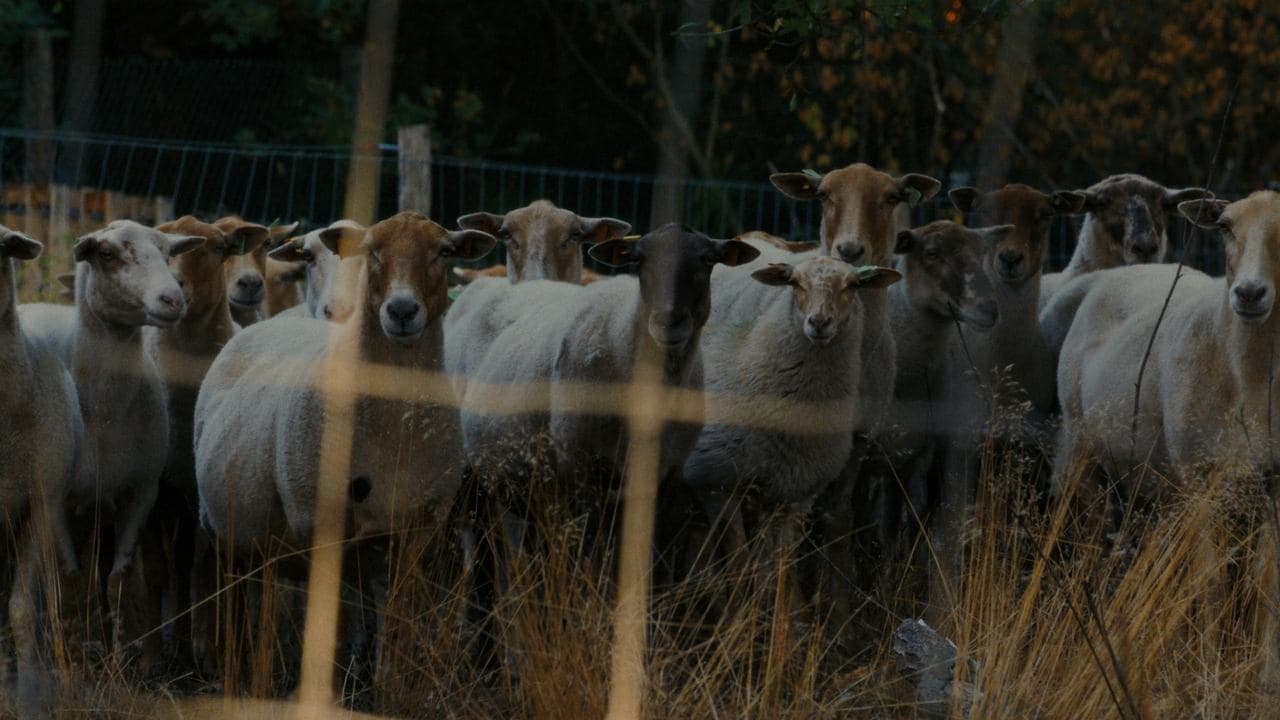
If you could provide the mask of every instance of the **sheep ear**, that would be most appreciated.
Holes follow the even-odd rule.
[[[1016,230],[1016,225],[1010,224],[992,226],[976,230],[985,240],[990,245],[994,245],[1004,240],[1005,238]]]
[[[776,286],[784,286],[793,285],[793,266],[786,263],[771,263],[753,272],[751,277],[757,281],[767,285]]]
[[[637,260],[634,250],[636,243],[620,239],[612,239],[594,245],[588,249],[588,256],[604,265],[614,268],[625,268],[634,264]]]
[[[1216,195],[1207,189],[1196,187],[1191,188],[1175,189],[1165,189],[1165,194],[1163,202],[1164,208],[1168,211],[1173,211],[1182,203],[1187,201],[1205,199],[1213,199]]]
[[[269,228],[267,244],[268,249],[273,249],[290,238],[297,230],[301,223],[297,221],[292,223],[281,225],[273,225]]]
[[[226,235],[226,242],[223,248],[224,255],[233,256],[248,254],[254,252],[271,237],[273,231],[261,225],[253,224],[247,224],[238,227]]]
[[[467,230],[449,231],[441,251],[441,256],[453,260],[477,260],[489,253],[497,245],[497,240],[488,233],[477,230]]]
[[[278,261],[285,262],[304,262],[308,259],[304,256],[305,241],[302,236],[297,236],[284,241],[268,251],[267,256]]]
[[[1048,199],[1054,214],[1078,214],[1085,210],[1086,194],[1078,191],[1055,191],[1049,195]]]
[[[896,254],[903,254],[910,253],[916,246],[919,239],[913,231],[909,230],[902,230],[897,234],[893,251]]]
[[[496,236],[504,221],[506,216],[485,212],[478,212],[460,216],[457,220],[458,228],[469,230],[477,230]]]
[[[74,292],[76,275],[74,272],[65,272],[57,275],[56,280],[62,285],[64,289],[69,291]]]
[[[966,186],[952,189],[947,193],[952,205],[962,212],[969,213],[976,209],[980,201],[981,193],[975,188]]]
[[[30,260],[39,256],[43,249],[43,244],[23,233],[0,226],[0,258],[13,258],[19,260]]]
[[[1177,207],[1178,212],[1191,222],[1198,227],[1206,229],[1222,229],[1220,224],[1222,213],[1229,204],[1227,200],[1207,199],[1195,199],[1182,202]]]
[[[87,235],[79,237],[73,247],[73,255],[76,262],[80,262],[85,261],[95,254],[100,243],[100,239],[94,235]]]
[[[715,241],[718,256],[716,262],[730,267],[734,267],[748,263],[756,259],[760,253],[756,248],[747,243],[734,239]]]
[[[364,251],[360,248],[365,234],[364,230],[346,226],[330,227],[319,232],[319,239],[328,249],[340,257],[348,257],[360,254]]]
[[[857,269],[857,278],[853,285],[859,289],[875,289],[887,287],[901,280],[902,276],[900,272],[890,268],[875,266],[862,266]]]
[[[796,200],[811,200],[819,198],[819,186],[824,176],[811,172],[772,173],[769,178],[772,184],[787,197]]]
[[[593,244],[625,236],[631,229],[631,224],[624,221],[608,217],[600,218],[581,218],[582,234],[587,241]]]
[[[1100,210],[1106,207],[1109,201],[1103,194],[1087,191],[1080,191],[1084,196],[1084,200],[1082,208],[1083,212],[1092,212]]]
[[[166,233],[165,235],[167,251],[169,257],[175,257],[181,255],[197,248],[204,244],[206,239],[200,236],[175,235]]]
[[[914,207],[921,202],[931,199],[942,187],[941,181],[926,175],[915,173],[907,173],[896,180],[900,201],[906,201],[910,207]]]

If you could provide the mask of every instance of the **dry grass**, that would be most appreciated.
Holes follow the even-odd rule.
[[[1255,717],[1268,711],[1260,677],[1274,666],[1274,654],[1262,639],[1275,611],[1275,541],[1268,506],[1257,486],[1213,478],[1153,516],[1128,518],[1117,540],[1108,539],[1098,511],[1074,496],[1041,511],[1010,477],[988,473],[980,486],[949,634],[959,647],[959,680],[978,686],[971,717]],[[492,532],[481,538],[503,559],[488,602],[475,604],[480,579],[464,571],[452,537],[420,529],[397,538],[388,569],[385,639],[372,683],[338,671],[334,681],[354,709],[399,717],[600,717],[607,706],[616,550],[597,526],[606,513],[574,516],[571,503],[547,503],[531,517],[526,550],[516,552]],[[898,676],[890,650],[892,628],[919,605],[920,569],[887,571],[874,587],[857,591],[865,600],[853,627],[838,633],[810,612],[781,610],[795,558],[733,559],[713,576],[657,585],[652,599],[645,708],[650,717],[912,717],[912,685]],[[60,717],[122,717],[221,712],[260,717],[281,713],[280,705],[227,706],[184,695],[217,689],[183,677],[143,681],[109,657],[107,663],[67,669],[57,703]],[[264,599],[255,605],[265,627],[251,649],[223,659],[225,674],[248,679],[241,687],[252,696],[271,696],[296,669],[297,629],[287,623],[298,589],[266,574],[252,576]],[[223,620],[246,610],[223,598]]]

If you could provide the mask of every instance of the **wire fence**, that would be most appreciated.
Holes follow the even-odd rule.
[[[305,226],[321,226],[341,217],[351,150],[344,146],[299,146],[215,143],[0,129],[0,184],[7,214],[50,214],[49,200],[32,199],[30,188],[54,185],[140,198],[145,206],[158,196],[175,215],[217,216],[234,213],[259,222],[302,220]],[[480,210],[502,213],[543,197],[583,215],[619,217],[642,229],[647,222],[656,193],[666,185],[679,182],[683,223],[721,238],[758,229],[793,240],[817,240],[819,219],[817,203],[791,201],[766,182],[702,179],[679,180],[638,174],[589,171],[432,155],[429,215],[448,226],[460,215]],[[398,150],[394,144],[380,146],[380,190],[377,215],[384,217],[398,211]],[[1063,217],[1054,220],[1045,265],[1046,272],[1061,269],[1070,259],[1081,218]],[[1197,242],[1188,263],[1212,274],[1222,272],[1222,251],[1211,243]],[[913,221],[918,224],[955,215],[944,193],[914,209]],[[1181,218],[1172,218],[1169,235],[1177,258],[1184,238],[1192,237]],[[85,221],[108,219],[109,213],[81,202],[70,210],[87,215]]]

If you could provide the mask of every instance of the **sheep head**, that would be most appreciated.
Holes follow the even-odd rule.
[[[1052,217],[1083,212],[1085,194],[1074,191],[1059,191],[1044,193],[1026,185],[1014,183],[994,191],[983,193],[972,187],[962,187],[951,190],[948,195],[954,207],[969,215],[969,224],[980,226],[1011,224],[1015,226],[1014,231],[992,246],[986,256],[985,267],[991,279],[1012,286],[1020,286],[1041,273],[1048,244],[1048,236]]]
[[[1016,229],[1012,224],[980,229],[970,229],[949,221],[936,221],[920,228],[902,231],[898,234],[894,251],[902,257],[899,266],[904,274],[904,287],[911,305],[943,320],[956,320],[984,329],[994,326],[998,318],[998,308],[993,287],[984,270],[984,260],[992,248],[1005,241]]]
[[[748,244],[734,239],[718,240],[672,223],[663,226],[632,242],[620,239],[609,240],[591,247],[589,254],[598,261],[612,267],[633,269],[639,276],[641,310],[638,317],[645,322],[648,337],[659,347],[668,352],[679,352],[693,346],[710,313],[710,277],[715,265],[737,266],[754,260],[760,252]]]
[[[754,279],[766,285],[791,287],[793,291],[793,307],[804,334],[812,344],[823,346],[830,344],[848,324],[857,290],[888,287],[902,278],[896,270],[873,266],[856,267],[830,257],[814,257],[796,266],[786,263],[772,263],[751,273]]]
[[[227,233],[212,224],[205,223],[192,216],[188,215],[173,221],[157,225],[155,229],[164,233],[203,238],[203,242],[190,251],[171,257],[169,263],[177,275],[184,292],[189,314],[198,315],[223,303],[226,297],[224,265],[228,257],[250,253],[263,243],[267,236],[267,227],[244,222]]]
[[[448,307],[447,290],[448,262],[479,259],[493,249],[497,242],[491,235],[477,230],[449,231],[418,213],[403,212],[369,227],[361,246],[364,262],[363,306],[366,322],[376,318],[384,335],[397,344],[410,345],[421,336],[428,323],[438,321]]]
[[[540,200],[502,215],[482,211],[458,217],[459,228],[479,230],[494,236],[505,245],[507,256],[507,275],[512,283],[541,279],[580,283],[583,269],[581,245],[597,243],[627,235],[631,227],[627,222],[608,217],[596,218],[582,217],[568,210],[557,207],[547,200]]]
[[[1168,243],[1164,214],[1175,210],[1179,203],[1190,200],[1214,197],[1211,192],[1202,188],[1170,189],[1138,174],[1122,174],[1108,177],[1083,191],[1085,198],[1084,208],[1090,219],[1100,228],[1111,251],[1127,265],[1158,262],[1164,257]]]
[[[941,187],[941,182],[929,176],[911,173],[896,179],[861,162],[820,175],[809,172],[776,173],[770,176],[771,182],[788,197],[799,200],[818,200],[822,202],[821,241],[824,253],[848,262],[882,264],[888,261],[894,238],[894,210],[903,203],[913,206],[934,196]]]
[[[117,220],[100,230],[81,237],[75,243],[74,256],[79,266],[77,278],[82,294],[78,301],[83,301],[94,315],[106,322],[125,327],[148,325],[169,328],[180,320],[186,309],[184,294],[169,264],[170,259],[196,249],[206,242],[205,237],[164,232],[127,220]]]
[[[1224,242],[1226,252],[1228,301],[1233,312],[1245,323],[1258,324],[1265,322],[1274,310],[1277,290],[1280,282],[1280,192],[1258,191],[1243,199],[1229,204],[1224,200],[1199,199],[1182,202],[1178,207],[1180,213],[1199,227],[1215,231]]]
[[[5,286],[0,289],[0,317],[8,316],[12,311],[16,296],[16,290],[14,285],[11,259],[21,261],[34,259],[40,255],[43,249],[43,244],[21,232],[0,225],[0,279],[4,280]]]

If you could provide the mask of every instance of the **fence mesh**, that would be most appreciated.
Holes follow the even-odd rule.
[[[350,152],[348,147],[211,143],[0,129],[0,184],[8,213],[49,213],[48,206],[31,206],[29,188],[51,182],[68,187],[118,193],[150,202],[160,196],[175,215],[220,216],[231,212],[258,222],[302,220],[306,226],[323,225],[341,217]],[[618,217],[641,229],[648,220],[656,188],[678,182],[684,223],[714,236],[729,236],[758,229],[793,240],[816,240],[819,221],[817,204],[790,200],[766,182],[705,179],[680,180],[637,174],[590,171],[432,155],[430,215],[449,226],[460,215],[480,210],[503,213],[543,197],[583,215]],[[1080,222],[1080,216],[1055,218],[1044,270],[1059,271],[1070,259]],[[380,146],[379,217],[397,212],[397,146]],[[1188,264],[1216,275],[1223,270],[1222,250],[1210,242],[1194,242]],[[944,193],[915,209],[912,220],[918,224],[955,215]],[[1184,240],[1198,238],[1182,219],[1170,216],[1171,257],[1179,258]]]

